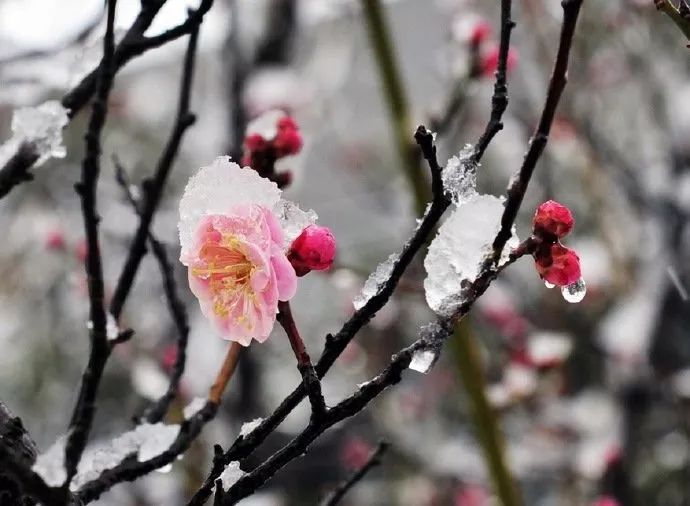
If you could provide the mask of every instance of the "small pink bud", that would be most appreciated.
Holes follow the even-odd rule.
[[[495,43],[491,48],[486,51],[482,56],[479,64],[482,75],[486,77],[492,77],[498,68],[499,54],[499,46]],[[518,54],[516,50],[509,48],[506,64],[506,69],[508,73],[515,67],[518,61]]]
[[[541,251],[535,254],[535,262],[537,270],[544,280],[558,286],[567,286],[579,280],[581,275],[580,261],[578,255],[572,250],[557,243],[550,245],[549,249],[545,251]]]
[[[293,242],[288,253],[287,257],[294,268],[298,276],[302,276],[313,270],[328,270],[332,265],[336,250],[336,242],[334,237],[329,228],[315,225],[309,225],[302,232]]]
[[[552,200],[550,200],[541,204],[536,210],[533,221],[533,230],[535,234],[547,239],[552,235],[559,239],[569,234],[574,225],[574,219],[569,209],[561,204]]]
[[[356,436],[347,439],[341,448],[340,454],[340,458],[345,468],[354,470],[361,468],[368,460],[369,456],[373,450],[372,446],[364,440]]]
[[[490,36],[492,31],[490,23],[484,19],[480,19],[472,26],[469,39],[471,45],[475,46],[479,46],[483,42]]]
[[[62,250],[65,246],[65,238],[63,232],[59,229],[54,229],[49,231],[46,235],[45,240],[45,247],[49,250]]]

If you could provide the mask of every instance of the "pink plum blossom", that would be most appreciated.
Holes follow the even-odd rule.
[[[295,270],[287,258],[288,248],[294,238],[315,221],[317,215],[313,211],[305,212],[294,204],[281,198],[281,192],[275,183],[264,178],[251,168],[242,168],[225,157],[219,157],[210,165],[202,168],[190,178],[180,202],[180,217],[179,228],[181,249],[180,260],[187,267],[190,289],[199,300],[202,313],[211,321],[221,337],[248,346],[253,338],[261,343],[268,338],[276,319],[278,301],[287,301],[295,295],[297,281]]]
[[[262,343],[269,335],[276,317],[278,300],[286,301],[294,296],[296,289],[296,275],[283,250],[283,234],[277,219],[271,210],[257,205],[245,204],[224,215],[207,215],[199,222],[193,248],[182,261],[188,266],[189,285],[192,291],[199,299],[202,311],[213,323],[223,337],[247,346],[253,338]]]

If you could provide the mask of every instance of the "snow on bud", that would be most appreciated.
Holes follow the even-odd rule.
[[[568,286],[578,281],[581,277],[581,270],[579,256],[572,250],[558,243],[551,244],[545,252],[538,252],[535,256],[535,263],[537,270],[543,279],[548,282],[558,286]]]
[[[559,239],[563,238],[570,233],[574,225],[574,219],[570,210],[565,206],[552,200],[550,200],[541,204],[536,210],[533,221],[533,228],[534,234],[543,237],[554,236]]]
[[[288,259],[294,268],[298,276],[302,276],[313,270],[327,270],[332,266],[336,250],[336,242],[332,233],[329,228],[315,225],[309,225],[302,232],[293,242],[287,255]]]

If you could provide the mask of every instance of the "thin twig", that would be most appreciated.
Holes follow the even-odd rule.
[[[525,156],[522,166],[508,188],[504,212],[501,221],[501,229],[493,244],[494,255],[493,260],[497,263],[505,244],[512,235],[511,229],[514,223],[521,205],[534,169],[546,145],[559,100],[567,82],[567,73],[569,57],[576,24],[583,0],[562,0],[564,15],[558,50],[548,88],[546,99],[540,120],[532,137],[529,148]]]
[[[223,394],[228,383],[232,377],[236,369],[242,348],[242,345],[236,342],[231,342],[221,367],[209,391],[208,398],[209,402],[219,405]]]
[[[303,384],[307,390],[312,410],[312,416],[317,418],[323,415],[326,409],[325,401],[323,395],[320,381],[316,373],[305,345],[300,335],[292,314],[289,302],[279,301],[278,306],[279,312],[277,316],[277,320],[285,330],[298,363],[298,368],[303,379]]]
[[[389,444],[383,441],[380,441],[363,466],[355,472],[347,479],[339,485],[321,502],[321,506],[336,506],[349,490],[361,480],[373,468],[381,464],[382,455],[389,449]]]
[[[113,72],[120,70],[127,62],[149,50],[159,47],[166,42],[190,33],[199,26],[204,16],[210,9],[213,4],[213,0],[202,0],[197,9],[191,12],[187,19],[181,24],[167,32],[165,36],[145,37],[145,33],[166,1],[155,0],[142,3],[141,10],[115,49],[113,63],[114,67]],[[33,176],[28,172],[39,157],[37,146],[32,142],[27,142],[22,144],[23,153],[16,152],[0,171],[0,199],[20,183],[32,180]],[[79,82],[76,86],[64,95],[61,101],[62,106],[67,110],[71,119],[87,104],[96,91],[100,69],[99,65]]]
[[[149,244],[157,261],[163,282],[164,292],[169,310],[177,331],[176,355],[166,392],[146,410],[143,416],[149,423],[155,423],[162,420],[177,392],[180,380],[184,372],[186,360],[186,351],[190,329],[186,308],[179,295],[174,273],[174,268],[168,258],[165,245],[156,238],[153,232],[149,231],[148,238]],[[117,157],[113,155],[113,161],[115,168],[116,179],[136,214],[140,215],[139,202],[132,191],[130,182],[125,169]]]
[[[184,60],[184,65],[181,82],[178,108],[174,127],[159,161],[153,179],[143,183],[143,199],[140,208],[140,216],[139,225],[131,244],[129,252],[116,286],[110,305],[110,311],[114,317],[118,319],[134,282],[140,263],[146,252],[146,245],[150,228],[163,193],[166,182],[174,161],[179,150],[184,132],[195,122],[195,117],[190,111],[190,101],[195,62],[196,49],[200,25],[196,24],[192,28]]]
[[[65,459],[66,479],[62,487],[66,492],[75,474],[89,435],[95,411],[95,399],[102,374],[110,352],[106,331],[106,313],[104,305],[104,286],[99,239],[99,220],[96,197],[98,180],[100,172],[100,159],[101,151],[100,138],[107,115],[107,104],[114,77],[114,24],[116,0],[108,0],[107,26],[103,47],[103,57],[99,67],[101,70],[96,97],[93,103],[91,117],[85,137],[86,143],[86,152],[82,165],[82,180],[75,187],[81,198],[87,249],[87,254],[85,264],[87,277],[90,309],[90,353],[88,363],[82,377],[79,395],[71,418],[69,433],[65,449]]]

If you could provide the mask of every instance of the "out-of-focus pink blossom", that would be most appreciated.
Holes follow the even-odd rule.
[[[60,250],[64,249],[66,243],[64,234],[62,230],[56,228],[47,232],[45,239],[45,247],[49,250]]]
[[[334,237],[329,228],[316,225],[309,225],[302,232],[293,242],[288,253],[287,257],[294,268],[298,276],[302,276],[313,270],[328,270],[332,265],[334,260],[336,249],[336,242]]]
[[[294,270],[283,252],[283,233],[277,220],[272,211],[262,206],[249,204],[238,206],[226,214],[207,215],[199,221],[191,251],[186,252],[181,260],[188,268],[188,276],[191,290],[199,299],[202,311],[214,324],[216,328],[224,338],[248,346],[253,338],[262,343],[269,336],[276,318],[278,300],[286,301],[293,297],[296,290],[296,278]]]
[[[495,43],[485,51],[481,55],[479,63],[481,74],[486,77],[492,77],[498,68],[499,56],[499,45]],[[506,68],[507,72],[511,72],[514,69],[518,62],[518,54],[516,50],[512,48],[509,48],[506,63]]]
[[[469,39],[471,45],[478,46],[483,42],[488,39],[491,34],[492,30],[491,25],[486,19],[478,19],[475,24],[471,27]]]
[[[361,468],[368,460],[373,448],[368,442],[358,437],[351,437],[344,442],[340,452],[340,458],[344,467],[353,470]]]
[[[292,118],[287,116],[280,119],[277,125],[278,131],[273,142],[276,152],[278,156],[287,156],[297,154],[301,149],[303,142],[301,135],[296,124]]]
[[[544,236],[554,236],[559,239],[563,238],[570,233],[574,225],[574,219],[570,210],[565,206],[553,200],[549,200],[541,204],[536,211],[533,220],[533,230],[535,235]]]
[[[453,504],[456,506],[484,506],[489,504],[489,496],[483,487],[476,485],[469,485],[464,487],[455,495]]]
[[[619,506],[620,504],[616,499],[610,496],[598,496],[592,504],[592,506]]]
[[[85,239],[80,239],[77,243],[74,248],[74,254],[79,262],[85,262],[87,256],[88,250],[87,245]]]
[[[581,270],[579,256],[572,250],[558,243],[550,245],[549,254],[536,255],[535,259],[535,263],[537,270],[544,280],[558,286],[567,286],[579,280],[581,276]]]

